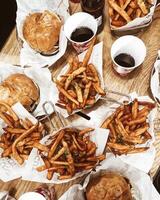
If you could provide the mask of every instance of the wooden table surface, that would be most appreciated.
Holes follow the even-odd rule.
[[[148,95],[152,98],[149,86],[150,80],[150,74],[157,55],[157,52],[160,48],[160,8],[157,8],[154,17],[153,21],[150,27],[146,30],[139,33],[136,35],[140,38],[145,42],[147,49],[147,55],[145,60],[142,66],[134,71],[129,76],[125,77],[120,77],[113,72],[111,59],[110,54],[110,49],[112,44],[117,37],[112,36],[110,31],[107,14],[107,3],[105,9],[105,24],[104,29],[98,36],[98,40],[104,42],[103,55],[103,73],[106,86],[110,89],[117,91],[126,93],[130,93],[136,91],[140,95]],[[1,61],[13,64],[19,64],[19,57],[20,47],[17,40],[16,35],[16,30],[14,29],[0,53],[0,61]],[[6,183],[0,182],[0,191],[7,190],[11,190],[17,199],[23,192],[32,191],[39,185],[39,183],[24,181],[19,179]],[[56,76],[62,68],[65,65],[70,54],[74,53],[73,49],[69,46],[64,56],[50,68],[53,76]],[[154,164],[150,173],[152,177],[160,164],[160,134],[156,133],[156,140],[155,145],[157,152]],[[61,196],[72,184],[77,182],[80,180],[76,180],[66,184],[56,185],[55,186],[57,198]],[[77,12],[80,8],[80,5],[71,3],[70,8],[71,13]],[[66,120],[64,120],[66,124],[77,119],[78,117],[74,116]],[[60,124],[55,116],[53,116],[54,122],[59,129]]]

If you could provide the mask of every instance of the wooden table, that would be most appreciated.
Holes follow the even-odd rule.
[[[128,76],[123,78],[118,76],[113,72],[111,59],[110,56],[110,49],[112,44],[117,37],[112,36],[110,31],[107,14],[107,8],[105,8],[105,25],[104,29],[102,33],[98,35],[98,41],[104,41],[104,51],[103,62],[104,78],[106,86],[110,89],[115,90],[120,92],[129,93],[135,91],[140,95],[148,95],[152,98],[149,86],[150,80],[150,74],[154,63],[156,58],[158,49],[160,49],[160,8],[157,8],[156,12],[155,12],[153,21],[151,25],[146,31],[140,32],[137,36],[141,38],[145,42],[147,49],[147,56],[143,65],[143,66],[137,69]],[[14,29],[0,53],[0,61],[7,62],[14,64],[19,64],[19,57],[20,47],[17,41],[16,36],[16,30]],[[17,199],[23,192],[31,191],[39,185],[39,183],[24,181],[20,179],[12,181],[6,183],[0,182],[0,191],[7,190],[14,190],[12,191]],[[53,75],[55,77],[66,63],[69,55],[73,53],[73,49],[69,46],[64,56],[55,64],[50,68]],[[153,167],[150,173],[152,177],[160,164],[160,134],[156,134],[156,140],[155,145],[157,153]],[[74,183],[78,182],[80,180],[77,180],[66,184],[55,185],[57,197],[59,197]],[[70,3],[71,13],[73,13],[80,10],[80,5]],[[64,122],[67,124],[73,121],[78,117],[74,116]],[[60,125],[56,117],[54,115],[52,119],[56,119],[56,123],[57,129]]]

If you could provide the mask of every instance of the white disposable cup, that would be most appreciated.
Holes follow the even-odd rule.
[[[127,35],[121,37],[114,42],[111,48],[111,56],[113,63],[113,67],[116,71],[116,72],[122,76],[124,76],[131,72],[132,71],[136,68],[138,67],[143,63],[146,56],[146,47],[143,41],[137,37],[135,36]],[[117,55],[121,54],[122,53],[128,54],[130,55],[134,58],[135,62],[135,65],[132,67],[125,67],[118,64],[114,60]]]
[[[28,193],[24,193],[18,200],[46,200],[45,197],[40,194],[36,192],[26,192]]]
[[[87,13],[83,12],[77,12],[69,17],[66,21],[64,25],[64,33],[67,38],[71,43],[72,45],[78,53],[80,53],[84,51],[88,48],[91,41],[95,35],[96,35],[98,26],[97,21],[93,16]],[[94,34],[93,35],[89,40],[82,42],[77,42],[72,40],[71,38],[71,34],[79,27],[86,27],[92,30]]]

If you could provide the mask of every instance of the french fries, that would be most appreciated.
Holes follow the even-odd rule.
[[[23,120],[19,119],[12,109],[11,107],[7,107],[7,111],[10,113],[6,115],[9,116],[6,121],[4,117],[6,113],[5,112],[1,113],[0,118],[6,122],[7,126],[3,128],[4,132],[0,137],[0,146],[3,150],[1,156],[2,157],[6,157],[13,158],[21,165],[23,164],[26,159],[28,159],[28,157],[33,147],[34,148],[35,147],[40,149],[43,150],[42,145],[40,146],[39,142],[42,138],[44,133],[44,128],[42,124],[40,123],[33,125],[31,121],[28,119]],[[48,149],[44,149],[48,152],[50,150]]]
[[[151,5],[152,7],[153,1],[151,0],[114,0],[108,0],[109,6],[109,14],[111,21],[111,26],[114,27],[120,27],[125,25],[130,22],[136,18],[146,16],[149,12]]]
[[[95,104],[96,96],[97,94],[101,95],[105,95],[105,91],[102,89],[101,85],[101,81],[98,74],[97,70],[93,64],[89,63],[89,61],[93,48],[95,40],[95,38],[94,38],[82,62],[79,62],[78,58],[76,57],[70,60],[69,63],[69,68],[67,72],[63,75],[61,75],[61,79],[59,80],[54,80],[55,83],[59,92],[59,99],[56,105],[67,110],[68,114],[73,114],[71,113],[75,110],[82,109],[89,107],[90,107]]]
[[[152,138],[148,131],[149,127],[149,125],[147,122],[147,116],[151,110],[155,107],[155,103],[145,102],[141,102],[136,99],[134,101],[128,104],[123,103],[125,104],[124,105],[119,107],[115,112],[104,121],[101,127],[105,128],[110,130],[109,138],[107,144],[107,149],[115,154],[121,155],[124,154],[129,154],[142,152],[147,150],[149,148],[147,147],[137,147],[138,144],[144,144],[149,140]]]
[[[58,173],[59,175],[59,180],[71,178],[75,175],[75,173],[85,170],[94,168],[99,162],[105,159],[105,155],[100,155],[96,156],[96,144],[90,140],[89,133],[89,132],[95,130],[91,128],[86,128],[82,130],[81,130],[74,128],[65,128],[61,130],[55,135],[50,137],[50,144],[46,145],[44,145],[44,149],[46,148],[50,149],[46,155],[46,152],[41,150],[41,149],[38,150],[39,154],[44,162],[43,166],[38,166],[37,171],[42,171],[46,170],[48,171],[47,175],[47,179],[51,180],[54,173]]]

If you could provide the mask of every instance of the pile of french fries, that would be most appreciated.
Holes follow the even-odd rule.
[[[107,149],[112,152],[116,155],[137,153],[145,151],[150,147],[137,147],[138,144],[144,144],[153,137],[148,133],[149,125],[147,121],[147,117],[149,113],[155,106],[155,104],[148,102],[141,102],[136,99],[134,101],[130,103],[124,102],[124,105],[117,108],[117,110],[103,122],[102,127],[110,130],[109,138],[107,142]]]
[[[111,19],[111,25],[116,27],[120,27],[125,25],[136,18],[141,17],[143,17],[147,15],[148,14],[153,3],[153,0],[108,0],[109,4],[109,15]]]
[[[83,62],[79,62],[78,58],[73,58],[69,63],[69,68],[65,74],[61,76],[61,80],[55,80],[56,85],[59,91],[59,99],[56,105],[67,110],[68,114],[71,114],[74,110],[83,109],[87,107],[91,107],[95,102],[97,94],[101,95],[105,95],[105,91],[102,89],[101,85],[101,81],[99,77],[99,75],[94,65],[90,63],[88,64],[93,48],[95,40],[94,38],[84,58]]]
[[[25,160],[27,160],[30,153],[32,149],[33,148],[38,146],[40,149],[39,145],[39,141],[42,139],[44,132],[44,128],[42,124],[40,123],[33,125],[31,121],[28,119],[23,120],[18,118],[18,117],[11,107],[5,103],[1,102],[0,101],[0,106],[3,106],[3,110],[5,110],[4,112],[0,111],[0,117],[7,125],[4,129],[3,127],[4,132],[1,134],[0,139],[0,146],[3,150],[1,156],[2,157],[6,157],[13,158],[21,165],[23,164]]]
[[[36,170],[40,172],[46,170],[48,171],[47,175],[47,179],[50,180],[52,179],[54,173],[58,173],[59,175],[58,179],[60,180],[72,178],[75,174],[75,173],[91,169],[95,167],[97,163],[105,159],[105,155],[101,154],[103,155],[96,156],[96,144],[90,140],[89,133],[90,132],[94,130],[95,129],[90,128],[86,128],[82,130],[81,130],[74,128],[64,128],[56,133],[56,135],[50,137],[51,143],[48,145],[44,145],[44,150],[39,150],[39,154],[41,157],[44,163],[44,165],[38,167]]]

